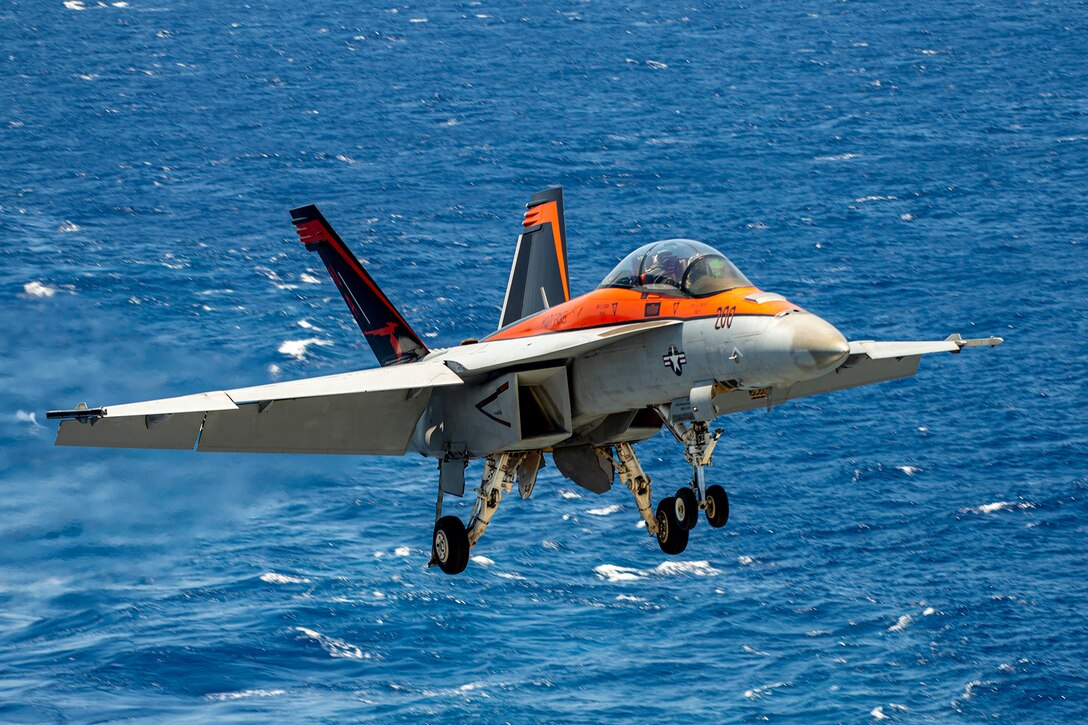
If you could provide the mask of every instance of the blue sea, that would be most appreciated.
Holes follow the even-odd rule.
[[[1,0],[0,22],[0,722],[762,722],[1071,722],[1088,720],[1088,354],[1088,7],[1082,2],[580,2],[278,2]],[[374,367],[376,361],[318,261],[295,240],[287,209],[316,202],[429,345],[442,347],[495,329],[525,201],[550,185],[564,186],[573,291],[588,292],[627,251],[658,238],[695,237],[722,249],[759,287],[781,293],[860,340],[1004,336],[1004,346],[925,358],[916,377],[728,417],[709,479],[731,492],[732,518],[723,531],[699,524],[684,555],[668,559],[647,535],[626,489],[591,495],[545,468],[532,499],[505,502],[461,577],[427,569],[437,472],[432,460],[54,448],[48,408],[112,404]],[[677,443],[663,433],[637,447],[660,497],[691,476]],[[469,499],[447,507],[467,516]]]

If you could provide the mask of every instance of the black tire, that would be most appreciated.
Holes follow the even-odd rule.
[[[690,530],[694,528],[698,522],[698,500],[693,490],[689,487],[685,487],[678,490],[675,496],[675,503],[676,517],[681,528],[685,530]]]
[[[729,516],[729,501],[727,493],[722,486],[714,484],[706,488],[706,506],[705,511],[708,523],[714,528],[721,528],[727,523]]]
[[[467,531],[461,520],[455,516],[446,516],[439,519],[434,528],[432,543],[432,558],[445,573],[453,575],[461,573],[467,566],[470,548]]]
[[[687,546],[689,535],[687,530],[681,528],[675,512],[675,498],[667,497],[658,504],[656,515],[658,526],[658,543],[663,552],[669,555],[676,555],[682,553]]]

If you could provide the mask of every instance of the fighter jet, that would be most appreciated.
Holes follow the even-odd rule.
[[[431,563],[450,575],[463,571],[503,498],[517,487],[522,499],[529,499],[547,453],[563,476],[598,495],[609,490],[617,477],[633,496],[646,530],[669,556],[683,552],[701,510],[711,528],[724,527],[729,517],[729,497],[721,484],[708,484],[706,472],[722,430],[709,427],[718,416],[780,405],[790,400],[915,375],[922,355],[1000,344],[1001,338],[965,339],[956,334],[939,341],[908,342],[848,341],[833,325],[777,293],[761,291],[717,249],[689,238],[656,241],[630,252],[593,291],[571,298],[562,190],[554,187],[531,196],[518,240],[497,330],[446,349],[429,349],[314,205],[291,211],[297,234],[307,249],[319,255],[381,366],[341,374],[143,402],[48,412],[48,418],[61,420],[57,445],[271,453],[312,453],[399,456],[411,451],[437,460],[437,497]],[[651,481],[633,447],[664,428],[675,438],[692,472],[690,484],[652,504]],[[443,514],[443,496],[464,496],[466,465],[481,458],[485,468],[469,521]]]

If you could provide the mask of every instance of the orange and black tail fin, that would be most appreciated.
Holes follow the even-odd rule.
[[[500,328],[570,299],[567,253],[562,189],[557,187],[535,193],[527,206],[522,232],[518,240],[499,324]]]
[[[382,366],[416,361],[424,357],[429,351],[332,227],[314,204],[291,210],[292,221],[301,240],[308,250],[317,252]]]

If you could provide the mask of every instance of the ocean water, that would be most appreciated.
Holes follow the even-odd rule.
[[[1084,424],[1088,290],[1088,9],[1083,2],[526,3],[460,2],[353,3],[2,0],[0,25],[0,722],[231,721],[747,722],[751,721],[1066,722],[1088,719],[1088,503],[1088,427]],[[859,339],[941,339],[951,333],[1005,337],[1003,347],[925,358],[917,377],[729,417],[710,477],[731,491],[732,520],[721,532],[700,524],[683,556],[667,559],[644,531],[626,489],[595,497],[544,469],[532,500],[505,502],[461,577],[426,568],[437,472],[431,460],[55,449],[47,408],[117,403],[372,367],[376,363],[329,280],[294,239],[287,208],[315,201],[430,345],[443,346],[494,329],[524,202],[535,189],[564,185],[573,289],[586,292],[630,249],[658,238],[689,236],[717,245],[761,288],[782,293]],[[670,493],[690,475],[676,443],[662,434],[637,448],[660,493]]]

